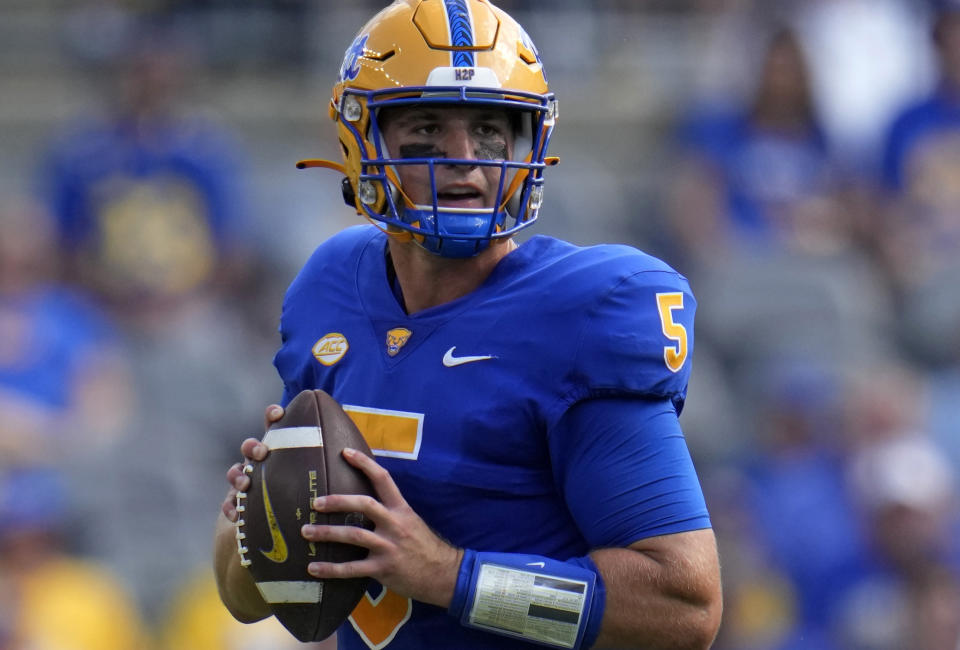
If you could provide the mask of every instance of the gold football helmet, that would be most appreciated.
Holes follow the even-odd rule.
[[[390,234],[407,233],[431,252],[448,257],[469,257],[484,249],[492,238],[506,237],[535,222],[543,200],[544,168],[558,161],[545,155],[557,116],[557,104],[547,82],[538,51],[529,36],[515,20],[487,0],[397,0],[370,20],[358,33],[345,55],[328,110],[337,127],[344,163],[318,160],[301,161],[300,167],[328,167],[344,173],[344,198],[362,215],[388,225]],[[377,117],[381,108],[408,105],[493,106],[522,115],[517,124],[513,160],[391,157],[383,143]],[[485,165],[501,169],[496,204],[481,209],[440,207],[436,194],[435,165]],[[428,165],[434,190],[432,205],[416,205],[403,191],[396,168],[401,165]]]

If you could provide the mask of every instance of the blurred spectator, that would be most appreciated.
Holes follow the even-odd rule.
[[[189,80],[187,49],[159,30],[142,34],[132,50],[119,56],[118,70],[107,98],[107,115],[76,124],[51,146],[42,174],[66,254],[67,274],[105,297],[111,304],[122,306],[124,315],[140,315],[163,309],[169,301],[212,284],[235,286],[242,280],[245,260],[244,186],[240,175],[243,157],[233,137],[211,119],[187,108],[184,95]]]
[[[855,454],[851,463],[851,480],[855,495],[869,517],[873,533],[874,548],[884,563],[895,572],[907,578],[921,577],[927,568],[943,565],[952,566],[960,559],[958,542],[953,536],[957,513],[957,492],[956,477],[940,450],[922,435],[904,433],[894,439],[881,440]]]
[[[708,264],[737,255],[769,248],[836,248],[835,239],[844,240],[847,227],[843,212],[831,204],[831,155],[816,114],[804,53],[794,33],[785,27],[773,34],[768,44],[749,105],[730,113],[727,109],[700,109],[680,126],[680,145],[684,155],[669,206],[671,232],[685,251],[688,262]]]
[[[957,141],[960,130],[960,3],[953,0],[937,0],[940,7],[934,19],[931,35],[938,64],[938,80],[932,93],[920,101],[902,109],[893,122],[887,137],[883,161],[883,179],[887,187],[895,191],[935,192],[939,190],[946,192],[951,188],[924,187],[924,176],[933,172],[933,168],[944,168],[948,179],[958,177],[949,171],[960,167]]]
[[[126,337],[132,370],[129,434],[102,453],[71,464],[71,478],[84,488],[77,498],[86,516],[84,529],[78,532],[78,548],[108,564],[128,581],[149,623],[154,624],[179,585],[200,566],[209,565],[209,527],[221,499],[222,471],[236,456],[237,441],[262,432],[263,408],[279,398],[280,384],[258,370],[269,366],[274,342],[243,320],[226,296],[209,288],[189,293],[167,303],[163,312],[137,310],[129,313]],[[147,562],[143,549],[153,549]]]
[[[133,393],[129,434],[98,455],[88,455],[69,466],[73,484],[83,487],[77,493],[78,509],[84,513],[84,527],[77,531],[75,548],[107,564],[127,581],[149,623],[154,624],[177,588],[197,567],[209,565],[211,515],[221,502],[222,471],[216,471],[235,459],[237,440],[262,433],[263,406],[277,400],[281,388],[270,381],[269,374],[255,371],[269,366],[273,346],[255,333],[220,297],[206,293],[170,305],[167,311],[128,333]]]
[[[891,282],[900,300],[900,329],[905,348],[923,362],[937,368],[960,364],[960,285],[955,281],[960,273],[960,102],[960,3],[943,0],[934,22],[932,37],[939,64],[939,80],[933,92],[921,101],[904,109],[892,124],[886,143],[883,178],[888,195],[893,199],[879,230],[879,245]]]
[[[134,605],[120,583],[100,566],[80,559],[73,555],[67,544],[72,523],[66,489],[56,472],[44,470],[16,470],[0,474],[0,646],[6,650],[143,650],[150,647],[147,631]]]
[[[852,370],[844,394],[844,433],[847,450],[845,495],[855,504],[864,532],[864,544],[847,571],[854,578],[832,595],[832,629],[841,647],[853,650],[892,650],[909,647],[955,650],[959,641],[960,610],[944,613],[944,608],[951,608],[960,585],[960,547],[956,473],[942,449],[924,431],[923,384],[913,369],[901,363],[877,361]]]
[[[254,369],[268,367],[274,345],[275,315],[264,328],[256,283],[268,280],[249,244],[242,152],[230,133],[187,103],[186,87],[199,71],[189,67],[188,48],[160,29],[143,31],[131,52],[122,53],[113,91],[106,96],[109,114],[77,126],[51,146],[44,171],[64,253],[65,276],[100,295],[122,327],[132,373],[105,412],[128,411],[127,434],[108,449],[76,459],[69,465],[69,479],[79,487],[76,506],[85,524],[76,534],[76,549],[105,563],[127,582],[149,624],[155,623],[163,606],[186,576],[209,560],[208,531],[220,502],[223,468],[235,457],[238,441],[261,430],[264,406],[278,398],[281,386],[266,385],[268,375]],[[239,316],[245,304],[250,310],[246,321]]]
[[[129,375],[116,332],[105,315],[81,294],[56,284],[58,255],[50,216],[37,204],[24,199],[4,198],[0,204],[0,411],[0,471],[4,465],[39,464],[62,468],[79,455],[94,454],[124,435],[127,416]]]
[[[785,650],[804,647],[794,643],[802,636],[811,643],[806,647],[820,650],[833,650],[822,636],[802,622],[803,613],[799,593],[791,578],[778,565],[760,529],[762,522],[752,507],[750,482],[742,469],[726,466],[704,475],[704,488],[710,499],[711,517],[723,563],[724,621],[713,648],[717,650]]]
[[[880,440],[856,453],[851,462],[851,487],[866,516],[871,541],[860,558],[858,580],[837,595],[834,612],[836,633],[845,648],[852,650],[897,650],[916,647],[932,650],[955,650],[960,644],[960,609],[957,605],[960,594],[960,546],[958,542],[957,493],[956,477],[941,451],[923,436],[905,433],[896,438]]]
[[[764,370],[754,369],[752,394],[757,398],[755,431],[757,436],[753,454],[746,462],[745,506],[754,523],[756,538],[769,555],[773,564],[787,575],[795,592],[795,626],[787,640],[800,636],[812,639],[828,636],[832,595],[851,579],[850,569],[862,547],[862,534],[859,530],[855,504],[845,497],[845,453],[841,426],[842,384],[837,372],[819,360],[793,361],[773,363]]]
[[[921,386],[909,368],[891,360],[853,368],[821,366],[809,361],[773,365],[768,371],[751,373],[758,435],[753,457],[747,459],[733,496],[720,500],[729,506],[716,509],[722,549],[734,539],[725,579],[728,583],[727,629],[719,647],[777,650],[901,650],[908,648],[955,650],[960,639],[960,611],[953,608],[960,590],[960,546],[956,474],[943,452],[922,432]],[[752,601],[753,612],[766,611],[765,627],[743,609]],[[736,507],[734,525],[725,525],[730,502]],[[741,557],[752,547],[749,563]]]

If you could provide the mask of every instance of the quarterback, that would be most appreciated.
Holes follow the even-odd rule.
[[[546,154],[558,114],[536,46],[518,23],[486,0],[397,0],[363,27],[347,50],[329,107],[337,128],[344,161],[302,161],[301,167],[325,167],[342,172],[344,199],[371,223],[350,228],[321,243],[285,295],[275,364],[286,388],[280,404],[267,407],[267,423],[278,420],[285,405],[303,389],[322,388],[340,402],[363,433],[375,457],[345,451],[346,460],[369,476],[380,498],[331,494],[313,502],[318,512],[362,512],[376,528],[305,525],[306,540],[344,542],[368,548],[366,559],[340,564],[313,562],[309,573],[318,578],[369,576],[371,587],[336,635],[339,649],[490,648],[709,648],[717,631],[722,607],[715,536],[678,420],[690,376],[695,302],[686,280],[666,264],[629,246],[580,247],[541,235],[518,245],[513,235],[538,220],[547,168],[557,161]],[[255,622],[271,613],[236,554],[234,497],[250,482],[237,463],[226,473],[230,486],[217,527],[215,566],[222,601],[237,619]],[[261,460],[268,450],[250,438],[240,447],[245,457]]]

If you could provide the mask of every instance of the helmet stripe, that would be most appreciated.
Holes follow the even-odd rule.
[[[448,19],[450,34],[450,44],[454,47],[470,47],[474,45],[474,37],[470,11],[467,0],[444,0],[445,9]],[[465,51],[452,51],[451,56],[451,64],[455,67],[475,67],[475,57],[473,52]]]

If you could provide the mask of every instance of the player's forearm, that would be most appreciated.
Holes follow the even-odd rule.
[[[220,597],[226,607],[237,620],[247,623],[258,621],[270,615],[271,611],[261,596],[248,570],[240,565],[234,524],[221,514],[218,518],[215,540],[214,557],[215,576]]]
[[[654,650],[662,648],[699,650],[709,648],[719,628],[722,606],[719,571],[712,530],[685,533],[684,543],[695,548],[671,549],[665,553],[652,548],[602,549],[590,554],[603,576],[607,594],[600,634],[594,647],[639,648]]]

